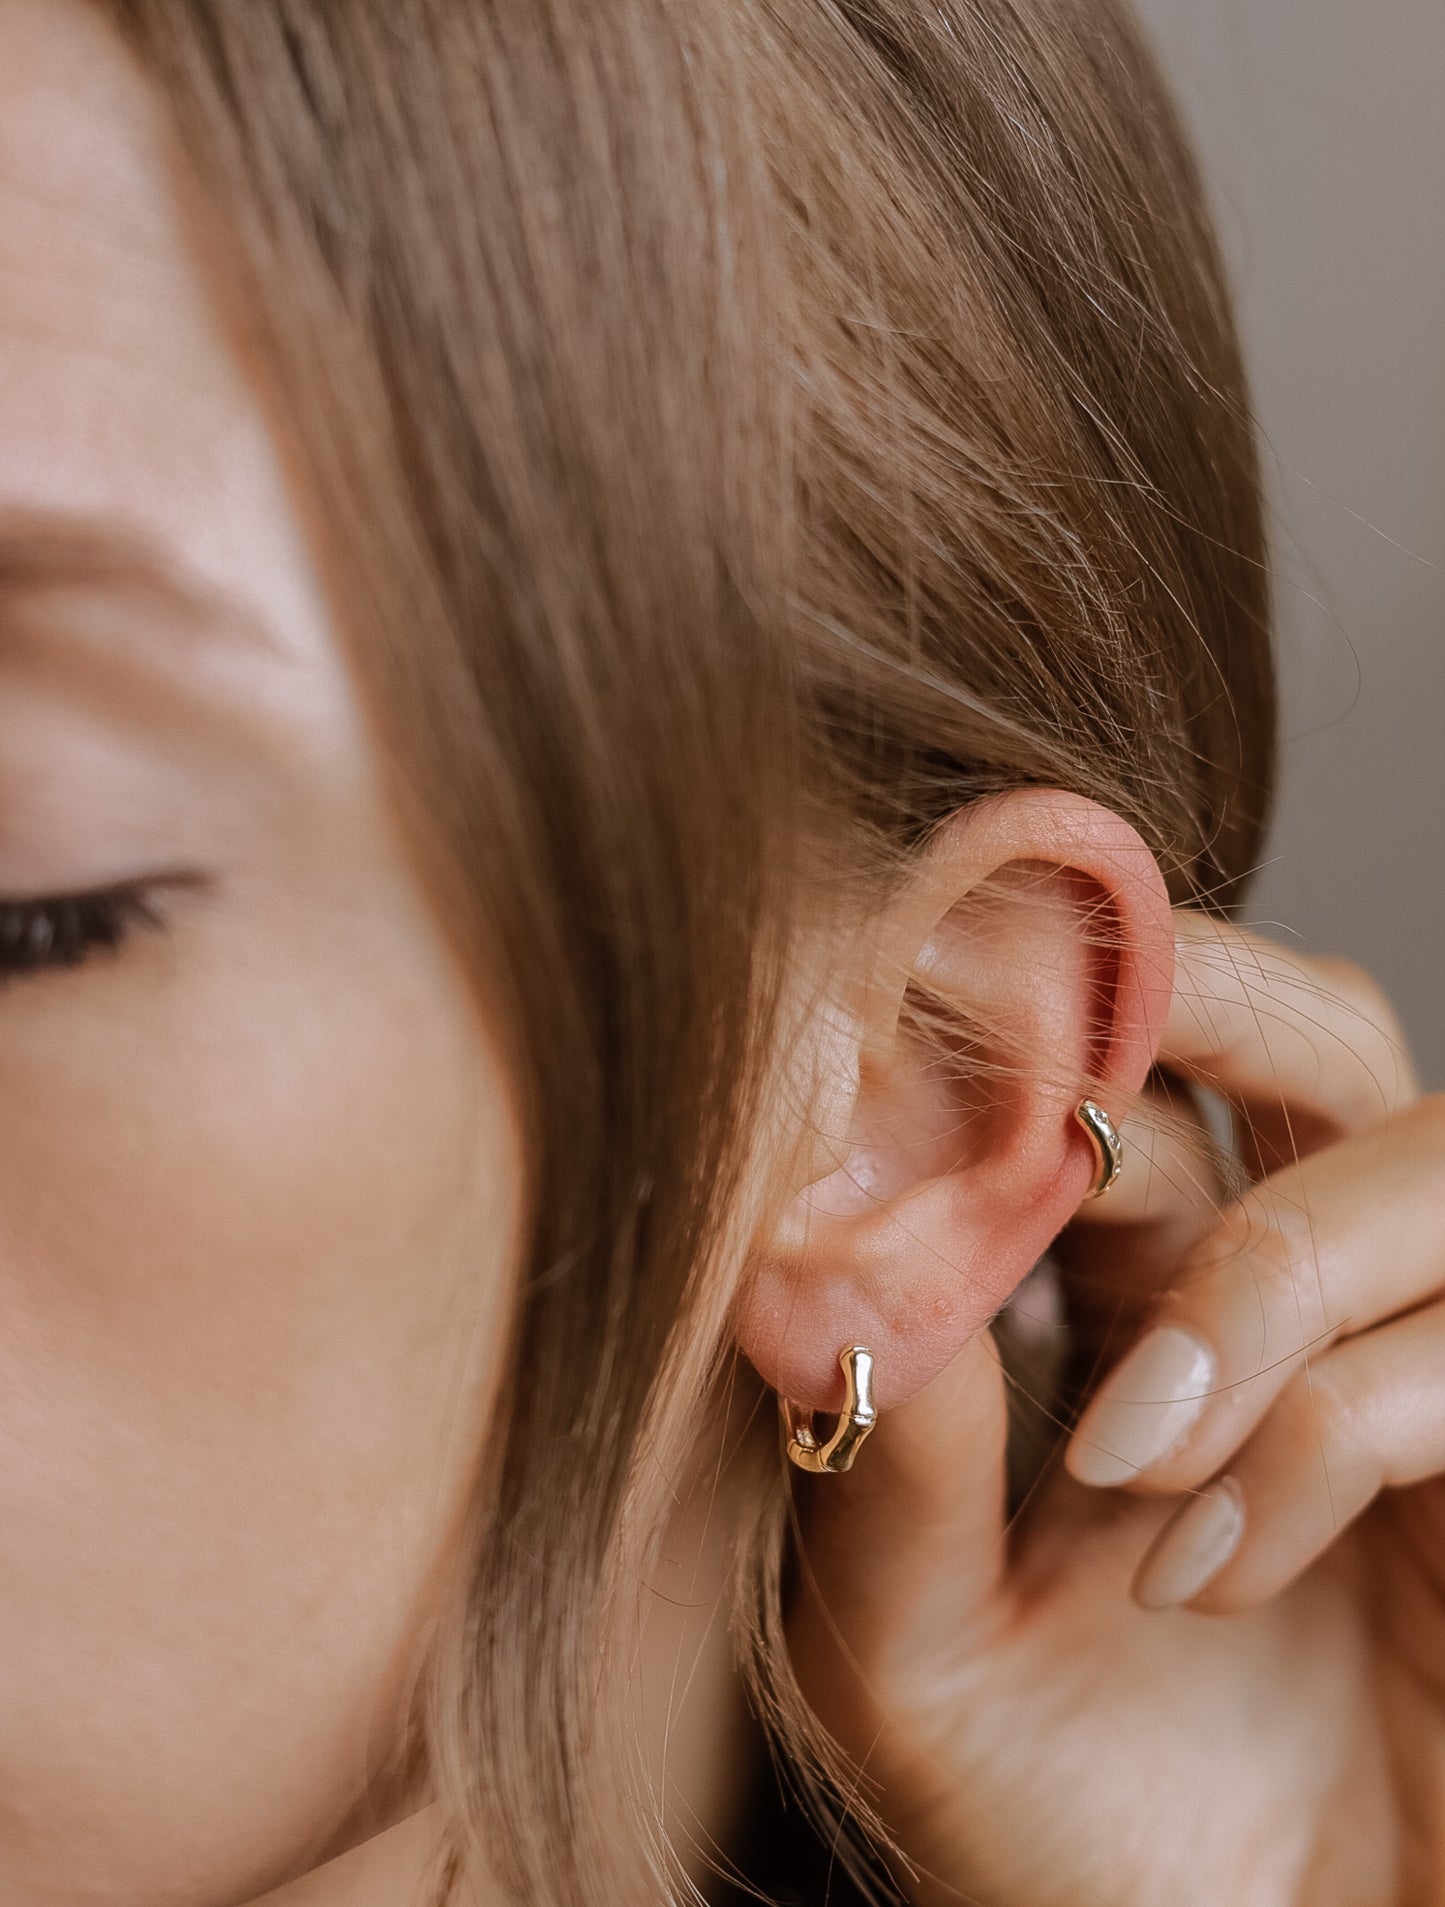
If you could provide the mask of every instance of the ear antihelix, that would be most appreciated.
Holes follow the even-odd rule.
[[[811,1473],[838,1474],[851,1468],[857,1452],[877,1420],[872,1394],[873,1352],[860,1345],[848,1345],[838,1354],[848,1395],[831,1436],[820,1445],[812,1426],[812,1413],[787,1398],[780,1401],[789,1457],[796,1466]]]

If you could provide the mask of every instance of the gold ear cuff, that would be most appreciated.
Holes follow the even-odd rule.
[[[1089,1138],[1095,1154],[1097,1174],[1085,1198],[1097,1198],[1109,1191],[1118,1179],[1123,1165],[1123,1148],[1121,1139],[1108,1114],[1093,1100],[1084,1098],[1075,1109],[1074,1116]]]
[[[812,1413],[788,1399],[779,1399],[787,1435],[787,1454],[794,1464],[807,1472],[835,1474],[849,1470],[858,1450],[877,1420],[872,1397],[873,1354],[865,1346],[849,1345],[838,1354],[847,1389],[846,1403],[831,1436],[820,1446],[812,1426]]]

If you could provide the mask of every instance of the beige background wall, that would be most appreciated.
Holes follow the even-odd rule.
[[[1278,619],[1286,695],[1286,776],[1279,818],[1248,918],[1276,926],[1312,949],[1345,953],[1371,967],[1394,993],[1432,1085],[1445,1088],[1445,0],[1137,0],[1195,132],[1232,268],[1270,466],[1276,546]]]

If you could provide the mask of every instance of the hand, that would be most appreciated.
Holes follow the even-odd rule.
[[[1227,1204],[1214,1150],[1167,1088],[1126,1124],[1127,1172],[1109,1198],[1086,1206],[1057,1249],[1076,1356],[1113,1367],[1012,1530],[1005,1520],[1006,1385],[992,1333],[982,1334],[928,1390],[884,1416],[851,1472],[813,1486],[791,1645],[802,1687],[825,1724],[877,1783],[883,1820],[917,1868],[911,1898],[1010,1907],[1380,1907],[1445,1900],[1445,1099],[1421,1098],[1392,1013],[1366,978],[1338,964],[1304,959],[1197,916],[1178,916],[1179,982],[1160,1064],[1178,1079],[1208,1083],[1244,1116],[1252,1185]]]

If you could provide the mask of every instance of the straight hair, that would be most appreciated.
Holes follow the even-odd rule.
[[[1199,181],[1155,67],[1117,0],[102,0],[169,102],[200,187],[197,240],[242,289],[246,345],[262,368],[402,821],[436,909],[503,1036],[526,1127],[530,1229],[508,1344],[503,1415],[478,1462],[473,1508],[426,1678],[414,1758],[442,1800],[451,1851],[438,1894],[469,1901],[483,1866],[516,1907],[593,1907],[676,1898],[684,1885],[650,1818],[626,1737],[627,1624],[696,1420],[735,1358],[726,1323],[740,1268],[746,1166],[769,1122],[789,969],[803,921],[878,891],[944,817],[983,795],[1034,783],[1079,791],[1127,816],[1157,855],[1176,901],[1228,909],[1257,857],[1272,783],[1274,710],[1259,486],[1241,363]],[[770,1436],[750,1473],[756,1513],[739,1571],[737,1630],[756,1707],[813,1806],[838,1815],[847,1770],[805,1710],[781,1643],[789,1486]],[[803,874],[821,845],[833,875],[823,892]]]

